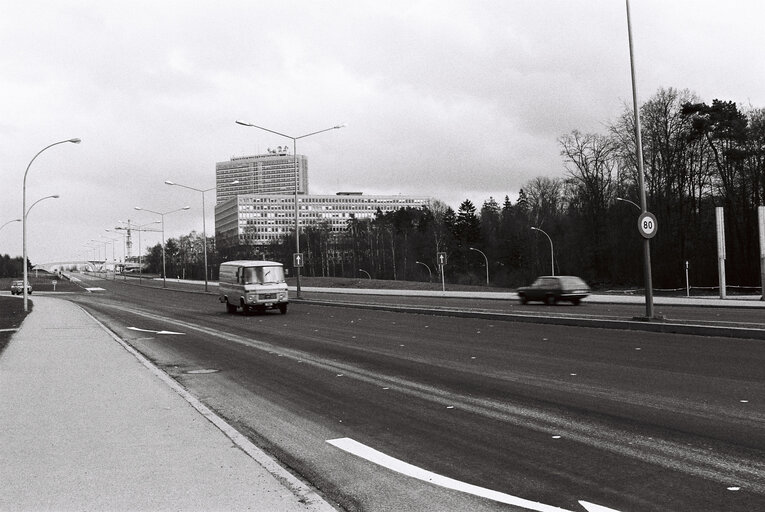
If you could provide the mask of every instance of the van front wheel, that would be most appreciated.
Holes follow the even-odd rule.
[[[286,314],[287,312],[287,304],[280,304],[278,307],[279,310],[281,314]]]

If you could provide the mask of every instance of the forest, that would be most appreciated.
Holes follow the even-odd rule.
[[[600,133],[569,132],[558,139],[563,171],[555,176],[537,176],[522,185],[515,200],[489,197],[478,207],[466,199],[456,210],[435,199],[427,209],[406,209],[378,214],[372,219],[349,218],[344,233],[331,232],[325,224],[306,227],[301,232],[301,250],[307,259],[303,275],[406,280],[441,280],[435,254],[446,252],[445,279],[449,283],[485,284],[487,267],[491,286],[515,287],[529,283],[535,276],[551,273],[580,275],[595,288],[643,286],[643,240],[636,227],[640,204],[633,111],[625,105],[622,115],[606,124]],[[640,107],[647,207],[657,218],[658,230],[650,245],[654,287],[670,289],[684,287],[686,262],[693,287],[717,286],[715,207],[724,207],[727,283],[732,286],[760,286],[758,209],[765,193],[765,108],[741,107],[730,101],[703,102],[690,90],[660,89]],[[212,279],[218,262],[238,258],[276,259],[291,268],[295,232],[266,247],[234,246],[216,248],[213,239],[207,239]],[[200,235],[193,233],[167,242],[168,275],[200,278],[204,271]],[[161,246],[150,249],[146,261],[155,271],[161,269]]]

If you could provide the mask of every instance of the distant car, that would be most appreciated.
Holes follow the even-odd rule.
[[[537,278],[531,286],[523,287],[519,288],[517,292],[520,299],[521,303],[525,304],[530,301],[541,301],[548,305],[552,305],[559,301],[569,301],[575,305],[579,304],[582,299],[589,295],[590,291],[589,286],[580,278],[575,276],[542,276]]]
[[[14,295],[19,294],[23,294],[23,280],[14,280],[11,285],[11,293]],[[28,282],[27,287],[27,293],[32,295],[32,286]]]

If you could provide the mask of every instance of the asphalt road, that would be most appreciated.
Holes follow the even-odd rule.
[[[602,510],[746,511],[765,510],[765,342],[757,340],[651,333],[366,310],[314,304],[309,301],[291,304],[288,314],[228,315],[214,294],[193,294],[98,280],[87,283],[104,291],[70,296],[180,382],[216,412],[346,510]],[[351,439],[390,457],[428,471],[422,478],[439,481],[432,473],[453,479],[443,482],[487,497],[433,485],[385,468],[344,450],[358,445],[336,439]],[[575,311],[596,314],[597,308],[583,305]],[[399,471],[414,471],[398,464]]]

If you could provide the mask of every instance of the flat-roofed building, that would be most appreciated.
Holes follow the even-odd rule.
[[[236,244],[247,245],[264,245],[294,232],[295,220],[295,194],[243,194],[224,201],[216,205],[215,219],[216,242],[219,246]],[[424,208],[430,205],[431,198],[425,197],[394,195],[370,195],[366,196],[359,192],[342,192],[334,195],[298,195],[299,217],[301,228],[318,224],[324,222],[328,223],[332,232],[341,232],[347,229],[347,221],[353,217],[360,220],[373,218],[378,209],[385,213],[407,207]]]
[[[267,154],[235,157],[228,161],[216,163],[216,203],[221,203],[242,194],[295,194],[295,160],[286,147],[279,146],[275,149],[269,149]],[[298,194],[308,194],[308,167],[306,155],[297,155],[298,181]]]

